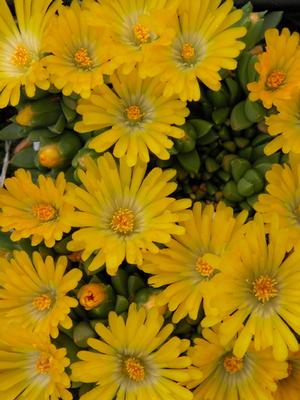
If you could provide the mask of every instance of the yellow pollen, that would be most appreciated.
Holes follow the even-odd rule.
[[[201,256],[199,256],[196,262],[196,269],[201,275],[205,277],[209,277],[212,273],[214,270],[214,268],[204,260],[203,259]]]
[[[229,356],[226,356],[223,363],[224,367],[226,371],[232,374],[240,371],[243,367],[243,360],[241,359],[239,359],[233,355]]]
[[[276,289],[277,282],[275,279],[271,278],[268,276],[260,276],[260,277],[256,279],[253,283],[253,292],[259,301],[263,303],[277,296],[278,292],[277,287]]]
[[[34,298],[32,303],[35,308],[41,311],[45,310],[50,308],[52,301],[50,297],[46,294],[44,294]]]
[[[38,218],[40,222],[47,222],[52,220],[56,218],[57,212],[55,208],[50,204],[44,203],[40,203],[42,204],[35,205],[33,208],[33,212],[34,216]]]
[[[184,60],[187,61],[191,60],[195,55],[195,50],[193,46],[189,43],[184,43],[183,45],[181,54]]]
[[[286,77],[286,75],[284,72],[275,70],[268,76],[266,84],[268,88],[272,89],[276,89],[281,86],[284,81]]]
[[[129,378],[134,381],[139,382],[143,381],[145,377],[145,373],[144,368],[139,361],[135,358],[128,358],[128,359],[124,361],[124,364],[125,370]]]
[[[43,352],[44,353],[41,353],[40,357],[37,362],[36,364],[36,368],[39,373],[44,374],[49,372],[51,368],[52,359],[53,359],[51,355],[50,358],[48,354]]]
[[[18,67],[24,67],[28,65],[31,61],[31,56],[29,52],[24,45],[18,45],[14,53],[11,58],[11,63]]]
[[[133,211],[129,209],[123,208],[121,208],[115,212],[112,217],[112,219],[110,225],[110,226],[114,232],[115,231],[119,233],[126,234],[132,232],[134,228],[134,221],[135,219]]]
[[[149,41],[150,37],[150,33],[149,29],[145,27],[139,23],[138,23],[133,26],[133,31],[136,38],[137,39],[138,39],[140,43],[145,43]]]
[[[139,106],[134,105],[129,107],[126,110],[128,119],[134,121],[136,121],[142,118],[143,114]]]
[[[81,67],[83,68],[87,68],[91,66],[92,62],[91,58],[89,57],[88,50],[85,48],[81,48],[75,53],[74,58],[75,62]]]

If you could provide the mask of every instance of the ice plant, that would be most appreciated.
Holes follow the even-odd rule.
[[[256,101],[260,99],[266,108],[271,108],[275,101],[291,99],[294,89],[299,86],[300,72],[300,60],[299,35],[296,31],[291,34],[287,28],[284,28],[281,33],[276,29],[270,29],[265,33],[266,47],[266,51],[258,56],[258,62],[255,67],[259,75],[259,80],[248,84],[248,88],[250,92],[249,97],[251,101]]]
[[[83,285],[78,292],[77,296],[81,305],[86,309],[84,310],[90,310],[96,307],[106,300],[107,296],[104,285],[100,283],[88,283],[90,284]]]
[[[258,201],[254,206],[255,210],[261,214],[265,222],[269,224],[275,213],[279,219],[279,223],[282,228],[288,228],[288,233],[292,244],[300,240],[300,223],[299,219],[300,215],[300,156],[292,153],[289,154],[289,163],[282,165],[273,165],[272,169],[266,173],[267,184],[266,189],[267,193],[259,195]]]
[[[67,389],[71,386],[69,378],[64,369],[71,363],[66,356],[66,348],[56,348],[50,341],[47,335],[34,334],[15,325],[9,327],[2,324],[0,335],[0,377],[1,381],[0,396],[6,400],[13,400],[17,399],[22,400],[70,400],[73,398],[71,394]]]
[[[200,92],[199,81],[203,83],[209,88],[216,91],[220,89],[221,77],[219,73],[221,68],[232,70],[236,68],[237,63],[235,59],[245,46],[243,42],[236,40],[246,35],[246,29],[242,27],[232,26],[242,18],[242,10],[233,10],[233,0],[227,0],[221,4],[221,0],[185,0],[180,2],[177,12],[173,19],[172,24],[176,32],[171,44],[153,53],[147,53],[140,71],[141,76],[158,76],[165,85],[164,95],[169,96],[176,94],[183,100],[196,101],[200,99]]]
[[[219,316],[213,315],[208,312],[202,323],[203,327],[212,326],[217,322],[223,321],[220,327],[221,343],[227,345],[237,335],[237,339],[233,346],[233,354],[239,358],[243,358],[253,339],[254,347],[257,352],[272,346],[273,355],[276,360],[286,360],[289,351],[298,351],[299,347],[295,334],[300,334],[300,307],[297,299],[300,294],[298,282],[300,275],[300,246],[295,247],[294,252],[289,253],[290,245],[286,230],[279,229],[275,219],[270,228],[270,233],[266,236],[265,227],[260,216],[256,216],[254,220],[250,222],[244,227],[245,232],[242,238],[236,243],[236,247],[228,257],[224,257],[222,272],[215,277],[214,284],[211,288],[214,292],[212,303],[219,311]]]
[[[185,235],[176,236],[158,254],[149,254],[145,255],[145,261],[141,267],[144,271],[153,275],[149,280],[149,284],[155,287],[167,286],[159,296],[158,303],[163,304],[168,304],[170,310],[175,311],[173,315],[173,322],[177,322],[188,315],[193,319],[197,318],[202,299],[206,297],[206,283],[214,277],[222,268],[221,257],[229,246],[238,231],[247,217],[247,213],[243,212],[235,219],[233,215],[233,210],[220,202],[215,213],[213,205],[201,206],[201,203],[194,203],[192,218],[180,224],[185,228]]]
[[[45,58],[47,68],[50,73],[50,79],[58,89],[61,89],[64,95],[68,96],[74,92],[85,98],[89,97],[91,89],[103,82],[103,74],[111,74],[117,65],[113,61],[114,57],[113,44],[108,34],[98,29],[88,26],[87,20],[77,1],[72,1],[71,7],[61,7],[58,16],[53,17],[45,46],[48,52],[53,53]]]
[[[15,1],[16,21],[8,8],[6,0],[0,0],[1,17],[0,32],[1,37],[0,50],[0,108],[4,108],[9,104],[15,106],[19,103],[21,86],[25,88],[26,94],[30,97],[34,96],[36,90],[36,86],[45,90],[49,89],[48,73],[45,68],[43,59],[44,51],[44,38],[50,19],[57,9],[58,3],[56,0],[50,7],[52,0],[43,0],[35,1],[33,0]]]
[[[0,302],[1,318],[32,330],[56,337],[58,336],[58,324],[69,329],[72,325],[72,319],[68,316],[71,308],[76,307],[78,303],[76,299],[67,295],[67,293],[76,287],[83,273],[78,269],[74,267],[70,272],[66,272],[67,264],[67,257],[60,257],[56,262],[51,256],[47,256],[44,261],[39,252],[33,252],[32,259],[23,251],[15,251],[10,261],[1,259],[0,290]]]
[[[39,175],[38,180],[38,184],[33,183],[30,171],[20,169],[16,171],[14,176],[5,180],[5,188],[0,188],[0,224],[2,232],[12,232],[10,237],[13,241],[17,241],[23,238],[31,238],[31,243],[34,246],[44,241],[47,247],[53,247],[55,242],[62,239],[63,233],[70,232],[71,226],[64,218],[74,209],[71,205],[65,202],[65,198],[66,182],[63,173],[60,173],[55,180],[49,177]]]
[[[191,347],[188,353],[192,360],[194,365],[204,372],[201,381],[189,383],[188,387],[193,388],[194,400],[264,400],[272,400],[275,391],[277,387],[276,380],[287,377],[287,363],[274,360],[270,349],[258,352],[254,350],[253,344],[242,358],[237,358],[232,352],[232,343],[227,346],[223,346],[220,342],[217,329],[213,330],[205,328],[202,332],[203,338],[195,339],[195,346]]]
[[[96,27],[104,27],[108,29],[113,40],[116,46],[115,53],[117,60],[120,65],[119,69],[122,74],[127,74],[131,72],[135,66],[139,67],[144,60],[146,53],[153,54],[171,43],[174,32],[172,25],[172,17],[176,10],[178,0],[164,0],[160,1],[152,0],[144,0],[140,1],[132,0],[128,0],[124,2],[117,0],[99,0],[95,1],[87,1],[84,5],[89,12],[85,15],[89,24]]]
[[[282,379],[277,382],[277,389],[274,395],[274,400],[285,400],[287,399],[292,400],[296,400],[299,398],[299,394],[300,364],[300,351],[295,353],[290,353],[287,359],[288,366],[287,373],[288,371],[288,376]]]
[[[107,273],[115,275],[119,266],[125,258],[128,263],[140,265],[143,260],[142,250],[148,250],[156,253],[159,249],[155,243],[166,243],[171,240],[171,234],[184,234],[184,228],[175,223],[188,217],[188,212],[184,211],[190,204],[190,200],[186,199],[176,200],[168,196],[177,188],[176,182],[169,182],[176,175],[174,170],[163,171],[159,168],[154,168],[145,177],[147,165],[139,161],[133,168],[128,167],[123,156],[118,165],[110,153],[106,153],[95,161],[87,162],[87,171],[79,170],[78,175],[84,187],[74,187],[68,194],[68,201],[78,210],[70,214],[69,221],[73,226],[81,228],[73,233],[72,240],[67,247],[72,251],[82,251],[81,257],[84,261],[93,255],[93,259],[88,269],[92,271],[106,264]]]
[[[294,91],[294,93],[290,100],[279,100],[275,101],[278,113],[266,118],[266,123],[268,127],[268,133],[275,138],[264,147],[265,154],[269,155],[281,149],[285,153],[294,152],[300,154],[300,89]],[[300,61],[299,66],[300,68]]]
[[[178,400],[190,400],[194,397],[189,390],[179,384],[190,379],[199,379],[202,375],[199,369],[188,368],[191,364],[190,357],[180,355],[189,348],[189,341],[185,339],[181,340],[177,337],[169,338],[173,330],[173,326],[169,324],[163,327],[164,319],[159,313],[157,309],[151,309],[148,313],[143,307],[138,311],[133,303],[129,309],[128,316],[125,323],[123,318],[114,312],[109,313],[109,326],[107,327],[100,323],[95,328],[99,338],[88,339],[88,344],[94,351],[82,351],[78,353],[80,361],[72,364],[72,379],[76,381],[89,382],[94,382],[98,385],[92,390],[81,396],[81,400],[93,400],[99,397],[108,400],[115,398],[126,400],[134,399],[139,400],[151,399]]]
[[[80,100],[77,109],[78,113],[82,115],[82,120],[75,125],[75,130],[81,133],[106,128],[106,131],[99,134],[90,141],[89,147],[99,152],[107,151],[114,144],[113,155],[119,158],[125,155],[129,166],[134,166],[139,158],[144,162],[149,162],[149,150],[159,158],[165,160],[171,158],[168,149],[172,148],[173,144],[169,137],[180,138],[184,137],[184,131],[172,124],[181,125],[185,123],[185,118],[189,113],[185,102],[180,101],[174,96],[167,98],[163,97],[163,85],[156,79],[140,79],[135,70],[125,78],[119,74],[115,74],[111,79],[113,90],[106,86],[102,86],[94,90],[91,97],[86,100]]]

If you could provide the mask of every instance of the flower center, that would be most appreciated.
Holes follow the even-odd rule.
[[[45,310],[50,308],[52,301],[50,297],[46,294],[44,294],[34,298],[32,303],[35,308],[41,311]]]
[[[145,377],[145,371],[143,366],[138,359],[131,357],[124,361],[124,366],[126,373],[130,379],[139,382],[143,381]]]
[[[278,292],[277,287],[276,289],[277,282],[275,279],[271,278],[268,276],[264,276],[262,275],[253,282],[253,292],[255,296],[259,301],[263,303],[277,296]]]
[[[134,224],[135,218],[133,211],[129,209],[125,208],[121,208],[115,212],[112,217],[112,219],[110,225],[113,231],[120,233],[125,234],[132,232],[134,228]]]
[[[181,51],[182,58],[186,61],[190,61],[193,57],[194,59],[195,53],[195,48],[189,43],[184,43],[182,47],[182,53]]]
[[[275,70],[268,76],[267,81],[266,83],[268,88],[272,89],[276,89],[280,86],[281,86],[284,81],[286,77],[286,75],[284,72]]]
[[[42,352],[36,364],[36,368],[39,373],[44,374],[49,372],[51,368],[52,359],[51,355],[49,358],[49,355],[46,353]]]
[[[196,262],[196,270],[204,277],[208,277],[213,273],[214,269],[212,266],[200,256],[199,256]]]
[[[74,56],[74,61],[75,59],[76,64],[82,68],[88,68],[91,66],[92,62],[91,58],[89,56],[88,50],[85,48],[81,48],[77,50]]]
[[[142,114],[140,107],[135,105],[131,105],[133,106],[129,106],[126,110],[128,119],[132,121],[136,121],[140,120],[143,116],[143,112]]]
[[[18,67],[24,67],[28,65],[31,61],[31,55],[27,48],[23,45],[18,45],[16,48],[16,49],[11,58],[11,63]]]
[[[57,214],[57,210],[50,204],[45,203],[41,203],[33,207],[33,214],[38,218],[40,222],[47,222],[56,218]]]
[[[240,371],[243,367],[243,359],[238,359],[235,355],[225,356],[223,364],[226,371],[232,374]]]
[[[149,41],[150,37],[150,33],[149,29],[145,27],[139,23],[138,23],[133,26],[133,32],[137,40],[141,43],[145,43]]]

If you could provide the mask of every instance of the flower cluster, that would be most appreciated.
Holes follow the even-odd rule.
[[[265,35],[266,47],[253,45],[253,36],[261,37],[263,16],[235,8],[232,0],[72,0],[68,6],[57,0],[14,0],[12,6],[5,0],[0,0],[0,108],[9,113],[13,106],[18,109],[9,116],[12,123],[0,130],[0,140],[17,140],[11,162],[4,162],[0,192],[0,394],[4,400],[270,400],[298,400],[300,387],[300,83],[300,35],[287,30],[267,29]],[[201,190],[214,193],[216,202],[201,201]],[[207,171],[199,188],[196,184],[201,162]],[[285,164],[280,164],[282,153],[289,154]],[[223,192],[215,186],[221,181],[225,182]],[[210,121],[199,118],[199,108]],[[209,181],[218,172],[216,184]],[[187,186],[190,196],[181,195]],[[229,89],[225,93],[222,78]],[[240,201],[242,210],[234,206]],[[10,169],[12,164],[23,168]]]

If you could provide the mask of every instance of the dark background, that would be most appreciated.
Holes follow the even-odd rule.
[[[250,0],[254,8],[254,11],[266,11],[264,10],[273,11],[284,11],[283,19],[281,24],[282,28],[284,26],[289,27],[292,31],[296,30],[300,33],[300,0]],[[237,7],[241,7],[249,1],[247,0],[235,0],[234,2]]]

